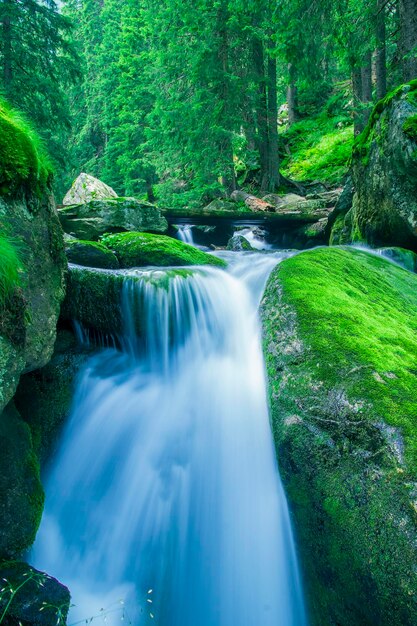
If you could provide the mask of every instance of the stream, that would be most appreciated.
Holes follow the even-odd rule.
[[[122,305],[125,327],[120,350],[104,347],[90,358],[79,376],[72,411],[47,479],[45,513],[31,557],[32,564],[58,578],[71,589],[73,605],[67,624],[84,623],[92,618],[113,626],[123,620],[136,626],[153,623],[159,626],[306,626],[307,622],[288,507],[279,475],[268,414],[264,365],[257,308],[269,273],[289,253],[277,252],[270,254],[225,252],[220,255],[230,263],[227,271],[209,267],[177,271],[156,269],[129,271],[124,279]]]

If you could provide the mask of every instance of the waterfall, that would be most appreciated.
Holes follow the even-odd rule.
[[[79,378],[71,414],[46,485],[46,509],[32,556],[32,563],[70,586],[73,604],[68,624],[82,623],[95,615],[112,626],[124,619],[135,626],[153,623],[159,626],[307,626],[288,507],[278,471],[268,416],[264,368],[257,308],[268,274],[284,254],[225,254],[230,261],[229,272],[214,268],[134,271],[135,280],[126,276],[123,292],[125,330],[122,350],[102,349],[89,360]]]
[[[178,233],[178,238],[182,241],[191,245],[194,245],[193,233],[192,230],[193,226],[189,224],[185,224],[183,225],[177,225]]]

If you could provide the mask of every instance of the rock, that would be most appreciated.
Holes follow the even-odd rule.
[[[0,329],[0,501],[0,558],[17,556],[33,542],[42,513],[43,493],[39,477],[39,462],[33,447],[30,429],[22,419],[11,401],[22,373],[34,370],[45,365],[51,357],[56,337],[56,327],[61,303],[64,296],[64,282],[67,265],[64,250],[63,235],[50,189],[50,173],[33,133],[17,115],[15,120],[13,112],[5,114],[0,106],[0,190],[0,228],[3,244],[7,241],[20,259],[16,281],[1,302]],[[13,143],[4,143],[4,138],[13,137]]]
[[[351,223],[346,218],[352,207],[354,190],[352,178],[348,177],[344,188],[337,202],[333,211],[329,217],[326,229],[326,237],[329,241],[330,245],[338,245],[348,243],[350,242]]]
[[[19,624],[27,626],[57,626],[65,624],[70,604],[70,595],[69,590],[55,579],[37,570],[22,562],[13,561],[0,563],[0,577],[2,581],[3,592],[0,596],[0,615],[6,610],[2,623],[6,626],[19,626]],[[11,595],[12,590],[13,599],[10,606],[6,607]]]
[[[119,265],[116,255],[102,244],[95,242],[85,241],[74,239],[72,239],[66,243],[66,253],[68,262],[84,266],[106,269],[117,269]]]
[[[271,274],[261,306],[272,424],[281,472],[293,514],[309,604],[311,624],[377,624],[381,626],[400,626],[417,623],[417,462],[415,409],[417,390],[417,277],[377,255],[353,249],[321,248],[302,253],[282,262]]]
[[[40,479],[39,462],[33,448],[30,427],[24,422],[11,402],[0,416],[0,448],[2,452],[0,456],[0,559],[13,558],[19,555],[33,543],[40,521],[43,509],[44,495]]]
[[[212,201],[212,202],[202,209],[202,213],[223,212],[228,212],[226,211],[235,212],[236,210],[236,206],[235,202],[222,199],[216,199]]]
[[[409,250],[397,247],[386,247],[384,248],[380,248],[378,251],[381,255],[387,258],[408,270],[412,272],[417,272],[417,254]]]
[[[249,242],[244,236],[240,235],[234,235],[229,241],[227,245],[227,250],[234,251],[253,251],[254,249]]]
[[[122,268],[153,266],[161,267],[174,266],[207,265],[215,265],[221,267],[226,265],[224,261],[178,240],[162,235],[155,235],[146,233],[132,232],[104,236],[102,242],[115,253]]]
[[[55,450],[55,446],[62,428],[70,414],[74,396],[75,382],[79,372],[92,352],[93,348],[79,345],[71,331],[59,330],[53,357],[49,363],[42,369],[23,375],[20,380],[14,400],[17,409],[24,420],[30,426],[34,451],[43,465]]]
[[[376,105],[367,128],[357,139],[354,145],[352,167],[352,172],[355,191],[352,208],[346,219],[350,241],[363,241],[375,246],[399,246],[412,249],[417,251],[417,80],[396,89]]]
[[[328,240],[327,239],[326,232],[328,220],[323,218],[314,223],[305,225],[297,230],[294,236],[299,246],[302,248],[310,247],[327,244]]]
[[[67,283],[67,294],[61,310],[62,320],[70,322],[76,321],[86,327],[107,335],[113,335],[121,334],[124,328],[121,309],[122,299],[122,290],[124,278],[123,274],[109,271],[78,267],[70,268]]]
[[[304,197],[293,193],[289,193],[281,197],[281,204],[284,205],[288,205],[297,204],[306,201]]]
[[[109,198],[116,198],[118,197],[115,191],[110,187],[98,179],[90,175],[83,173],[81,173],[72,185],[71,189],[66,194],[63,201],[63,205],[69,205],[84,204],[96,200],[105,200]]]
[[[115,198],[111,199],[91,201],[86,203],[59,209],[59,216],[63,227],[66,232],[82,240],[96,240],[106,232],[138,231],[162,233],[167,231],[169,225],[160,210],[154,205],[131,198]]]
[[[277,194],[273,194],[271,193],[263,197],[263,200],[267,203],[272,205],[276,207],[278,207],[284,204],[283,198],[284,197]]]

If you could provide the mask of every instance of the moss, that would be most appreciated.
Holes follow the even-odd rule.
[[[283,262],[271,275],[262,306],[272,424],[282,473],[294,515],[309,595],[312,624],[377,624],[391,626],[417,623],[416,525],[417,427],[415,421],[417,385],[417,277],[380,257],[352,249],[323,248],[305,252]]]
[[[33,129],[22,114],[10,108],[4,100],[0,100],[0,193],[9,194],[13,192],[22,184],[27,186],[31,191],[41,193],[50,179],[51,173],[51,166],[41,141]]]
[[[415,115],[410,117],[404,122],[403,126],[403,130],[405,134],[406,134],[415,141],[417,141],[417,115]]]
[[[114,253],[101,243],[75,239],[72,239],[66,242],[66,254],[69,262],[85,266],[106,269],[117,269],[119,265],[117,258]]]
[[[121,267],[162,266],[215,265],[221,267],[226,265],[224,261],[182,242],[166,236],[132,232],[110,235],[105,235],[102,239],[102,243],[115,252]]]
[[[417,80],[413,80],[406,84],[398,86],[390,92],[376,104],[371,114],[367,125],[364,130],[355,140],[353,147],[353,156],[357,156],[363,160],[366,165],[369,155],[369,149],[372,142],[376,137],[375,132],[376,123],[380,120],[382,114],[391,103],[394,100],[400,96],[405,94],[408,101],[413,103],[417,90]]]
[[[0,233],[0,256],[1,260],[0,269],[0,310],[4,308],[6,304],[19,284],[19,271],[22,267],[19,250],[19,247],[15,241],[3,233]]]

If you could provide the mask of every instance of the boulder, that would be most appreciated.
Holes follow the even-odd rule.
[[[70,190],[68,191],[63,200],[63,205],[68,205],[83,204],[95,200],[104,200],[110,198],[116,198],[118,197],[115,191],[110,187],[98,179],[90,175],[83,173],[81,173],[73,183]]]
[[[70,604],[70,594],[68,589],[52,577],[29,566],[25,563],[14,561],[0,563],[0,577],[2,581],[2,592],[0,596],[0,616],[6,610],[2,623],[6,626],[28,625],[33,626],[57,626],[65,624]],[[11,597],[13,601],[7,606]]]
[[[75,264],[91,267],[106,269],[117,269],[119,265],[116,255],[102,244],[95,242],[71,239],[66,241],[66,255],[69,262]]]
[[[376,255],[354,249],[321,248],[304,252],[282,262],[271,274],[262,303],[261,310],[272,424],[281,472],[291,506],[300,551],[312,626],[327,624],[377,624],[381,626],[401,626],[417,623],[417,428],[415,418],[417,386],[417,276]]]
[[[353,151],[352,170],[354,193],[352,209],[346,216],[345,227],[348,232],[347,240],[366,242],[374,246],[399,246],[417,250],[417,79],[394,90],[376,105],[366,129],[356,140]]]
[[[66,207],[59,209],[59,216],[65,232],[80,239],[94,241],[107,232],[138,231],[162,233],[167,231],[169,225],[160,210],[154,205],[131,198],[113,198],[104,200],[96,200],[81,204]]]
[[[121,268],[126,268],[152,266],[162,267],[173,266],[210,265],[221,267],[226,265],[223,260],[180,241],[164,235],[155,235],[147,233],[132,232],[104,236],[102,242],[116,254]]]
[[[232,251],[253,251],[254,249],[249,242],[244,236],[240,235],[234,235],[229,241],[227,245],[227,250]]]
[[[39,461],[33,447],[32,434],[28,425],[24,422],[11,401],[22,373],[35,370],[46,365],[52,356],[56,335],[56,327],[64,292],[67,263],[64,251],[63,235],[50,188],[50,174],[45,157],[33,132],[19,116],[10,111],[5,112],[0,105],[0,247],[4,262],[10,263],[8,273],[0,272],[0,490],[0,558],[17,556],[29,547],[34,540],[42,512],[43,494],[39,476]]]
[[[40,521],[43,509],[44,495],[40,479],[39,461],[33,448],[30,428],[23,420],[11,402],[0,415],[0,487],[0,559],[13,558],[19,555],[33,543]]]

